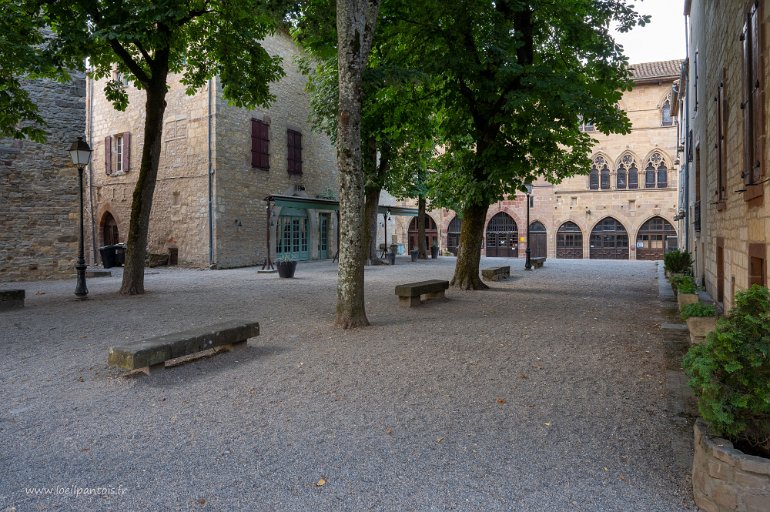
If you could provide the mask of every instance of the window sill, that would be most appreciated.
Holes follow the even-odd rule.
[[[743,193],[745,201],[751,206],[761,206],[763,203],[764,188],[765,188],[763,183],[752,185],[747,185],[747,190]]]
[[[109,174],[106,174],[106,176],[111,177],[119,177],[128,174],[128,171],[116,171]]]

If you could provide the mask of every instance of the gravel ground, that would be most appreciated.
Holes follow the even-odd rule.
[[[258,274],[254,268],[213,271],[178,269],[148,270],[145,297],[119,296],[120,276],[89,279],[89,301],[74,299],[75,280],[0,285],[27,289],[27,308],[0,314],[0,510],[388,510],[651,511],[697,510],[692,502],[687,465],[671,446],[689,442],[691,431],[667,404],[666,367],[673,367],[658,326],[663,321],[655,263],[550,259],[542,269],[524,273],[522,260],[485,259],[481,265],[512,264],[512,279],[484,292],[448,291],[447,299],[408,309],[399,308],[393,290],[396,283],[452,276],[455,258],[366,268],[366,297],[370,328],[344,332],[333,327],[337,267],[330,262],[300,263],[295,280],[278,279],[277,274]],[[130,379],[105,365],[108,346],[230,319],[259,320],[262,334],[242,349]],[[110,489],[110,496],[28,495],[28,488],[90,491],[102,487]]]

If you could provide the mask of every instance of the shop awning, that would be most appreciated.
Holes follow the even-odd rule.
[[[270,195],[265,198],[265,201],[272,202],[275,206],[299,209],[334,210],[339,210],[339,202],[335,200],[318,198],[309,198],[296,196],[276,195]],[[418,209],[396,206],[378,205],[378,214],[385,214],[389,213],[395,216],[418,216]]]

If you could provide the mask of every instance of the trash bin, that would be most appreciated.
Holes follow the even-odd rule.
[[[123,266],[125,262],[125,252],[126,248],[125,244],[116,244],[112,246],[115,252],[115,266]]]
[[[100,247],[99,250],[101,257],[103,268],[107,269],[116,266],[116,253],[114,245],[109,245]]]

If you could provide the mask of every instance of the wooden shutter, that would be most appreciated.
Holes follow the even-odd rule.
[[[123,142],[122,165],[122,169],[124,173],[129,171],[130,157],[130,132],[125,132],[121,134],[122,136]]]
[[[258,122],[259,134],[260,169],[269,170],[269,124],[262,122]]]
[[[726,158],[726,125],[725,92],[724,94],[725,83],[723,78],[719,85],[717,93],[717,140],[718,162],[719,170],[718,174],[717,193],[718,199],[721,201],[726,199],[726,185],[727,181]]]
[[[302,134],[299,132],[295,132],[295,165],[296,173],[301,175],[303,171],[302,166]]]
[[[301,175],[302,173],[302,137],[301,133],[293,130],[287,130],[287,148],[288,170],[288,174]]]
[[[753,147],[753,139],[752,135],[753,123],[752,117],[751,56],[751,40],[748,19],[743,27],[741,38],[742,46],[743,80],[741,109],[743,110],[744,128],[743,147],[744,145],[744,162],[743,179],[745,184],[750,184],[752,179]]]
[[[260,160],[259,157],[259,130],[258,121],[252,118],[251,123],[251,167],[259,167]]]
[[[759,1],[754,1],[749,16],[749,25],[751,33],[751,95],[752,117],[753,157],[751,182],[756,183],[760,181],[760,177],[763,173],[762,164],[764,135],[764,109],[762,93],[763,89],[761,82],[763,76],[761,63],[762,56],[761,51],[762,47],[761,24],[759,9]]]
[[[105,156],[105,161],[104,159],[105,167],[105,172],[108,176],[112,174],[112,142],[112,138],[113,137],[109,136],[104,138]]]

